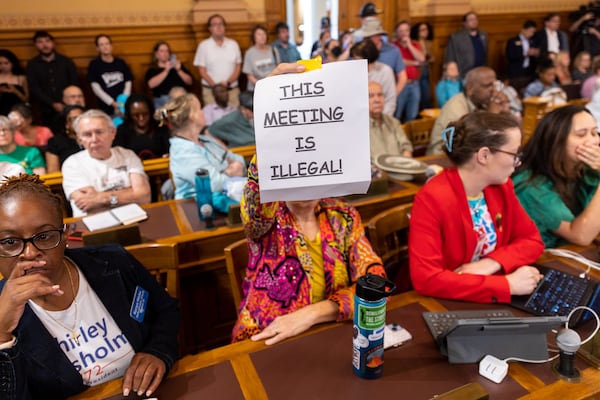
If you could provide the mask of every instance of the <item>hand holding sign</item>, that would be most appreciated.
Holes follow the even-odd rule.
[[[271,77],[258,82],[255,90],[254,117],[259,174],[261,178],[261,201],[290,200],[304,200],[366,192],[370,183],[369,128],[367,70],[366,60],[359,60],[324,65],[322,69],[302,74],[290,74]]]

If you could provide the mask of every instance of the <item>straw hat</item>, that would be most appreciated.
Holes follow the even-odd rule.
[[[381,22],[378,18],[374,17],[368,17],[364,22],[360,30],[361,36],[365,38],[381,34],[386,35],[387,33],[383,30]]]

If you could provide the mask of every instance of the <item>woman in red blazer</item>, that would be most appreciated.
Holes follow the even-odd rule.
[[[454,165],[429,181],[415,197],[410,223],[409,238],[409,255],[411,279],[415,290],[423,295],[480,302],[510,302],[510,295],[531,294],[542,276],[536,268],[528,265],[534,262],[543,251],[544,245],[535,225],[523,209],[515,195],[512,182],[509,178],[520,161],[521,132],[518,123],[509,117],[485,112],[465,114],[459,121],[452,123],[442,132],[445,144],[444,150]]]

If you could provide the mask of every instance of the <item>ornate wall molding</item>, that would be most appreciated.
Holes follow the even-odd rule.
[[[521,14],[531,12],[547,12],[550,10],[557,12],[574,11],[578,9],[580,5],[587,4],[587,0],[529,0],[525,1],[521,0],[472,0],[468,1],[446,0],[410,0],[409,4],[411,17],[417,16],[422,17],[437,15],[460,15],[465,11],[455,9],[455,7],[443,7],[444,4],[450,5],[453,3],[470,3],[470,9],[474,10],[480,14],[491,14],[500,13],[505,14],[516,13]]]
[[[147,12],[76,14],[18,15],[0,15],[0,31],[21,30],[31,30],[61,28],[74,28],[78,29],[85,28],[98,28],[136,26],[149,26],[191,24],[192,20],[191,11],[178,12]]]

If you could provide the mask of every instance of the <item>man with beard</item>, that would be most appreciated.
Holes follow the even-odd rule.
[[[65,106],[62,102],[63,90],[70,85],[79,85],[76,69],[75,65],[71,59],[56,52],[54,39],[52,35],[46,31],[37,31],[33,37],[34,44],[39,54],[28,62],[26,69],[26,73],[31,97],[40,107],[42,123],[47,126],[51,126]]]
[[[450,36],[446,49],[445,56],[445,63],[453,61],[457,63],[462,79],[467,72],[476,67],[487,65],[487,55],[488,51],[487,34],[478,28],[479,23],[476,12],[469,12],[463,16],[463,23],[464,29],[455,33]]]
[[[273,42],[272,46],[276,49],[279,54],[280,62],[295,62],[301,59],[301,56],[298,50],[296,45],[290,41],[290,37],[289,26],[284,22],[279,22],[276,26],[275,30],[277,35],[277,39]]]
[[[465,114],[481,110],[497,113],[510,111],[508,97],[502,92],[496,90],[496,75],[493,69],[486,67],[477,67],[468,72],[465,79],[465,87],[464,92],[459,93],[454,96],[445,104],[436,120],[430,136],[430,142],[427,150],[427,154],[443,154],[443,139],[441,133],[447,126],[451,122],[459,120]]]
[[[212,87],[217,84],[222,83],[228,88],[230,101],[234,106],[237,106],[240,93],[238,82],[242,67],[242,58],[240,49],[238,43],[233,39],[226,37],[226,23],[224,17],[218,14],[215,14],[209,17],[207,25],[210,37],[202,41],[197,48],[193,64],[198,67],[199,73],[202,80],[202,98],[204,106],[215,102],[212,92]]]

